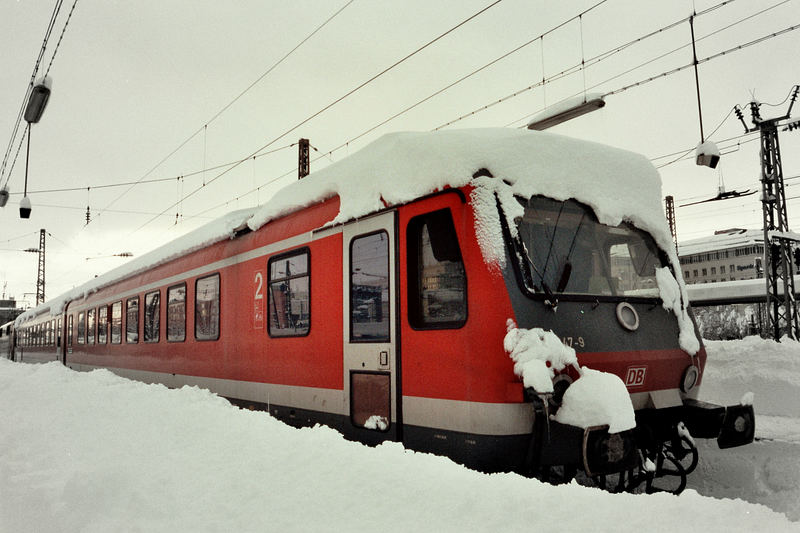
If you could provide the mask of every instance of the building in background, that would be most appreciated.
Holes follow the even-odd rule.
[[[752,279],[763,277],[762,261],[764,253],[763,230],[733,228],[716,231],[713,236],[687,241],[679,244],[679,256],[684,278],[687,284],[706,283]]]
[[[0,299],[0,324],[5,324],[14,320],[24,311],[24,309],[17,307],[17,303],[15,299],[11,298],[12,299]]]

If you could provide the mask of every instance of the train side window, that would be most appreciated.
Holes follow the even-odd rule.
[[[94,344],[95,340],[95,317],[96,309],[89,309],[87,312],[87,344]]]
[[[195,338],[198,340],[215,340],[219,339],[220,311],[220,276],[218,273],[206,277],[197,279],[195,286]]]
[[[390,338],[390,311],[389,264],[389,239],[386,231],[375,232],[352,239],[350,246],[351,264],[350,279],[350,337],[351,341],[374,342],[388,342]]]
[[[68,329],[67,346],[71,347],[73,343],[74,329],[74,318],[73,320],[74,315],[70,314],[68,317]]]
[[[138,343],[139,339],[139,296],[129,298],[126,302],[126,343]]]
[[[167,288],[167,341],[172,342],[181,342],[185,340],[186,318],[186,283]]]
[[[160,338],[160,291],[156,291],[145,294],[144,311],[144,342],[158,342]]]
[[[307,249],[297,253],[271,258],[268,264],[268,310],[269,322],[268,331],[270,336],[279,337],[308,335],[310,328],[310,282],[309,253]]]
[[[108,335],[108,305],[103,305],[98,310],[97,337],[98,344],[106,344]]]
[[[57,321],[56,342],[56,346],[60,348],[61,347],[62,337],[62,319],[58,317]]]
[[[111,344],[121,344],[122,334],[122,301],[112,303],[111,308]]]
[[[408,283],[408,304],[409,322],[414,329],[452,329],[462,327],[467,320],[467,287],[465,270],[453,221],[449,209],[444,209],[415,217],[410,220],[407,229]]]
[[[85,344],[86,323],[86,319],[85,312],[81,311],[78,315],[78,321],[77,330],[78,338],[77,340],[78,344]]]

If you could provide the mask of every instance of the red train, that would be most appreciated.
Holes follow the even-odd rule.
[[[670,309],[662,271],[678,291],[680,271],[661,210],[659,177],[645,158],[612,148],[538,132],[497,129],[388,135],[349,158],[292,184],[261,208],[235,212],[17,319],[15,358],[22,361],[60,360],[73,369],[107,368],[126,377],[176,387],[187,384],[208,388],[241,406],[263,410],[293,425],[326,424],[362,442],[400,441],[410,449],[437,453],[483,471],[511,471],[548,478],[583,470],[612,489],[657,488],[654,478],[675,474],[671,490],[680,492],[698,457],[690,436],[719,439],[720,446],[736,446],[753,441],[753,406],[715,406],[696,401],[706,357],[680,291]],[[580,365],[616,375],[627,385],[637,427],[611,434],[604,426],[585,428],[554,421],[564,394],[578,375],[573,369],[555,373],[553,392],[525,388],[503,346],[508,318],[524,328],[551,330],[576,351]]]

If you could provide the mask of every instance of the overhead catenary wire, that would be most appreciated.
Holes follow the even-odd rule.
[[[247,157],[243,158],[241,162],[220,173],[206,183],[211,184],[257,153],[265,149],[302,126],[362,89],[414,56],[463,26],[484,13],[501,2],[503,0],[495,0],[449,29],[440,34],[382,70],[346,93],[336,99],[269,141]],[[201,186],[188,193],[183,199],[187,199],[200,191],[205,186]],[[157,216],[135,229],[132,233],[138,231],[159,217]],[[164,212],[168,211],[175,207],[177,202],[165,208]]]
[[[200,133],[207,130],[207,126],[217,119],[243,96],[275,69],[304,44],[335,18],[350,5],[356,0],[350,0],[330,16],[303,39],[299,43],[272,65],[253,82],[217,112],[199,128],[189,136],[174,149],[143,175],[138,181],[133,183],[129,188],[113,200],[97,213],[96,218],[129,192],[138,182],[143,180],[178,152]],[[262,151],[257,151],[238,163],[240,163]]]
[[[86,185],[73,187],[55,188],[35,190],[28,191],[29,195],[36,194],[41,194],[83,191],[88,188],[97,189],[103,189],[120,187],[138,184],[139,185],[168,182],[172,182],[180,178],[184,178],[202,175],[205,172],[217,170],[241,163],[248,160],[257,158],[276,153],[286,149],[290,148],[296,144],[296,143],[283,146],[261,153],[249,156],[243,160],[237,160],[190,172],[185,173],[175,176],[145,180],[138,180],[115,183]],[[18,195],[22,193],[10,193],[11,196]],[[112,210],[106,210],[109,212],[115,212]]]
[[[354,137],[350,138],[328,152],[325,153],[329,155],[345,147],[366,135],[379,128],[448,90],[523,49],[564,26],[570,22],[588,13],[606,2],[608,0],[601,0],[587,9],[576,15],[565,20],[553,27],[485,64],[429,95],[362,132]]]
[[[48,44],[51,35],[62,6],[64,0],[56,0],[50,19],[47,26],[40,50],[33,69],[29,83],[26,89],[10,139],[0,168],[0,182],[5,177],[4,187],[8,184],[13,166],[6,176],[6,170],[9,156],[13,148],[14,142],[17,137],[27,103]],[[24,140],[24,134],[18,146],[21,147]],[[48,73],[52,62],[52,58],[49,66],[48,64]]]
[[[378,124],[363,132],[357,136],[349,139],[332,150],[326,153],[329,155],[335,151],[347,146],[352,142],[381,126],[405,112],[449,88],[461,81],[503,58],[522,47],[518,47],[510,52],[476,70],[452,84],[398,113]],[[690,17],[686,17],[681,19],[641,37],[602,53],[584,62],[584,63],[597,62],[628,46],[641,41],[646,38],[658,34],[668,28],[672,28],[688,21]],[[724,55],[733,51],[739,50],[777,36],[797,28],[796,25],[786,29],[749,42],[731,48],[722,52],[709,56],[698,61],[698,64],[703,63]],[[749,15],[698,39],[698,41],[706,39],[723,31],[753,18],[790,1],[791,0],[782,0],[782,1]],[[648,64],[658,60],[668,55],[687,47],[691,43],[687,43],[655,58],[647,61],[621,74],[615,76],[593,86],[589,88],[592,89]],[[570,73],[575,72],[581,68],[581,63],[543,80],[545,84]],[[629,86],[604,94],[604,96],[621,92],[631,87],[643,84],[658,78],[657,76]],[[734,1],[730,0],[711,7],[697,14],[697,15],[706,14]],[[450,125],[470,115],[469,114],[444,125],[433,129],[436,130]],[[512,94],[515,96],[533,87],[542,85],[542,81],[534,85]],[[709,137],[718,131],[727,118],[727,115],[714,130]],[[682,70],[693,65],[693,62],[685,66],[679,68],[678,70]],[[541,38],[538,37],[521,46],[524,46]],[[480,108],[485,109],[499,102],[499,101]],[[217,208],[230,202],[229,201],[214,207]],[[289,175],[287,173],[275,179]],[[573,20],[580,15],[577,15],[569,20]],[[589,9],[592,9],[598,5],[597,3]],[[685,154],[693,149],[680,153]]]
[[[567,69],[546,79],[532,84],[473,110],[435,128],[437,130],[450,126],[458,122],[529,91],[567,76],[580,70],[580,63]],[[689,42],[613,76],[591,86],[588,90],[594,89],[690,46]],[[792,0],[783,0],[704,36],[695,41],[701,41],[762,14]],[[796,26],[781,31],[710,56],[698,61],[698,64],[704,63],[710,60],[793,30]],[[691,62],[689,64],[661,74],[615,90],[604,93],[603,97],[620,93],[633,87],[643,85],[653,80],[673,74],[691,66],[695,63]],[[689,16],[647,35],[645,38],[655,35],[668,28],[672,28],[689,20]],[[507,126],[523,121],[540,112],[540,110],[510,122]],[[697,16],[704,15],[730,2],[726,2],[700,12]],[[617,47],[597,56],[598,60],[616,52]],[[592,65],[592,60],[587,60],[586,68]],[[583,91],[569,97],[579,96]],[[640,40],[635,40],[623,46],[631,44]]]

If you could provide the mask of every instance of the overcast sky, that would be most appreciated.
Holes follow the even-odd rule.
[[[10,176],[11,200],[0,212],[0,284],[7,283],[6,295],[32,303],[36,287],[37,255],[18,250],[38,246],[39,228],[47,229],[47,297],[53,297],[126,260],[107,256],[129,251],[137,256],[230,210],[262,203],[296,177],[297,148],[288,146],[305,136],[314,147],[312,171],[348,155],[389,131],[524,125],[529,115],[582,91],[607,93],[689,64],[692,60],[688,21],[608,56],[586,69],[530,90],[522,90],[663,27],[716,5],[722,0],[608,0],[591,10],[598,1],[504,0],[317,116],[313,115],[429,41],[491,4],[492,0],[408,1],[158,1],[81,0],[77,4],[51,69],[53,95],[41,121],[32,127],[28,190],[34,210],[29,221],[18,218],[25,167],[25,146]],[[606,108],[551,130],[643,153],[658,166],[673,161],[700,142],[694,71],[689,68],[607,97]],[[742,135],[744,129],[730,109],[755,99],[778,105],[800,81],[799,29],[700,64],[699,75],[705,133],[717,142]],[[5,153],[55,2],[2,0],[0,8],[0,143]],[[800,0],[738,0],[694,20],[699,60],[800,24]],[[698,166],[689,158],[662,167],[663,195],[672,194],[678,205],[714,196],[721,178],[728,190],[759,189],[758,134],[727,142],[717,171]],[[676,209],[679,240],[703,237],[725,227],[761,228],[761,206],[756,196]],[[780,136],[790,224],[796,232],[800,215],[800,179],[800,140],[797,131]],[[365,135],[365,131],[587,9],[587,13]],[[43,59],[46,70],[73,2],[65,0]],[[340,12],[219,116],[219,112],[341,8]],[[762,109],[765,118],[785,114],[787,103]],[[198,172],[247,158],[257,152],[266,154],[236,166]],[[103,187],[137,181],[164,180],[130,187]],[[520,95],[471,114],[520,90]],[[69,187],[76,191],[38,192]],[[86,225],[87,205],[93,221]],[[800,103],[792,115],[800,119]]]

